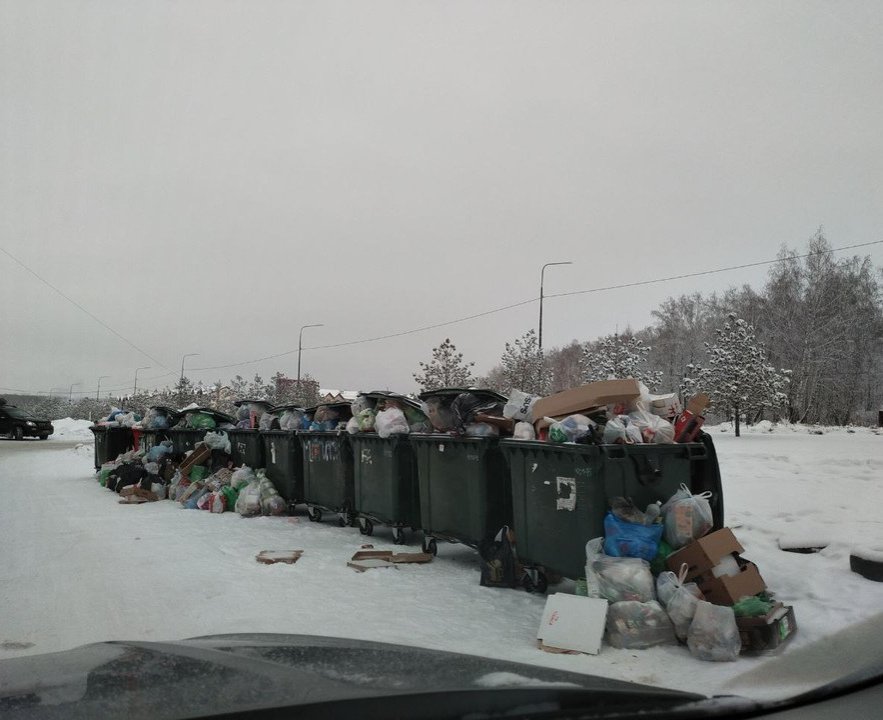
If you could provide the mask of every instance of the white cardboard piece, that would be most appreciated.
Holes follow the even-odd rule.
[[[544,645],[555,648],[593,654],[599,654],[605,627],[608,604],[607,599],[586,597],[560,593],[555,593],[547,598],[537,637]]]

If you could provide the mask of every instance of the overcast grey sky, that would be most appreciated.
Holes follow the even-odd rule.
[[[191,367],[219,366],[296,349],[301,324],[325,323],[304,333],[304,346],[336,344],[458,318],[537,296],[542,263],[569,259],[575,264],[546,271],[546,293],[563,292],[773,258],[782,242],[801,247],[821,223],[834,247],[883,239],[883,2],[866,2],[298,2],[294,0],[42,2],[1,0],[0,5],[0,246],[155,358],[144,357],[0,252],[0,388],[44,391],[78,382],[81,389],[128,387],[139,365],[139,385],[174,382],[185,352]],[[461,324],[380,342],[303,353],[303,367],[327,387],[413,389],[412,372],[447,335],[485,373],[498,359],[506,342],[537,325],[536,302]],[[765,268],[545,302],[545,345],[559,345],[649,323],[651,310],[668,295],[764,281]],[[296,352],[272,361],[187,374],[197,380],[296,372]],[[883,245],[863,251],[883,266]]]

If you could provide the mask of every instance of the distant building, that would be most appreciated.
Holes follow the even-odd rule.
[[[331,389],[319,389],[320,402],[327,403],[352,402],[359,395],[358,391]]]

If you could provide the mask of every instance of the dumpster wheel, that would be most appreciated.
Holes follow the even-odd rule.
[[[544,572],[535,568],[525,568],[524,572],[521,579],[521,585],[529,593],[545,594],[548,588],[548,580]]]
[[[315,522],[320,522],[322,519],[322,512],[320,509],[310,506],[308,509],[308,514],[310,521]]]
[[[359,530],[362,535],[372,536],[374,529],[373,523],[368,518],[364,518],[359,518]]]
[[[438,550],[437,542],[435,538],[430,538],[424,540],[422,549],[424,553],[428,553],[434,556],[437,556]]]
[[[405,531],[400,527],[392,527],[393,536],[393,540],[394,544],[400,545],[405,543],[406,538]]]

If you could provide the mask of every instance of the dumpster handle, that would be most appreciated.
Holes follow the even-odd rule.
[[[685,445],[687,452],[688,460],[700,459],[704,459],[708,458],[709,454],[705,445],[703,444],[690,443],[690,444]]]

